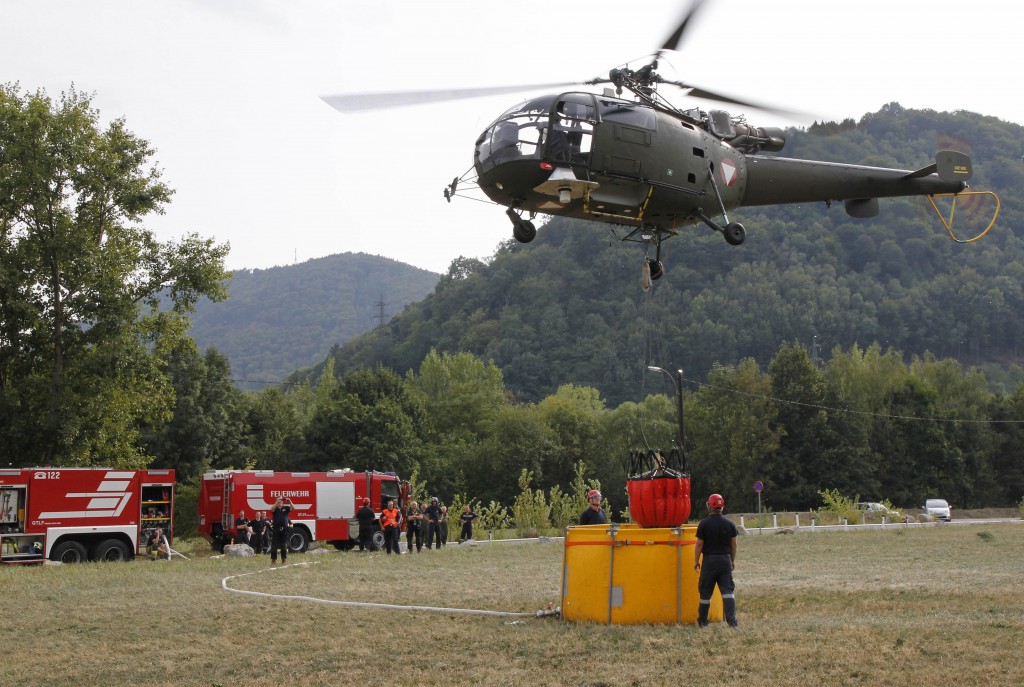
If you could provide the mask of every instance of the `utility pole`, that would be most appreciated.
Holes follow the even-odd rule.
[[[385,325],[388,318],[385,312],[385,308],[387,304],[383,301],[383,295],[381,292],[378,302],[374,304],[378,311],[377,315],[374,318],[378,320],[378,324],[376,328],[381,328]]]

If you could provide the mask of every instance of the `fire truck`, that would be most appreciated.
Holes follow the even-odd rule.
[[[176,481],[174,470],[123,470],[108,468],[46,468],[0,469],[0,563],[40,563],[47,559],[68,563],[87,561],[127,561],[144,550],[151,533],[161,527],[169,542],[173,541],[173,507]]]
[[[348,468],[323,472],[291,472],[224,470],[211,471],[204,474],[199,497],[199,531],[217,551],[237,538],[236,520],[241,516],[253,521],[263,512],[269,519],[277,497],[290,497],[294,506],[290,514],[291,533],[287,543],[288,551],[297,553],[305,551],[311,541],[325,541],[342,550],[349,550],[358,543],[358,523],[354,517],[364,498],[369,498],[376,516],[371,547],[378,549],[384,546],[384,536],[379,524],[380,513],[392,498],[403,511],[410,485],[391,472],[354,472]]]

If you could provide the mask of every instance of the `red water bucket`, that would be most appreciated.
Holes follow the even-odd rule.
[[[629,509],[633,521],[643,527],[677,527],[687,522],[691,511],[690,480],[688,476],[679,477],[657,476],[656,477],[636,478],[627,480],[627,489],[629,497]]]

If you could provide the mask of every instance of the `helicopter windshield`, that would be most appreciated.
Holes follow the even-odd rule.
[[[585,164],[589,158],[596,111],[593,95],[586,93],[566,93],[558,96],[547,95],[524,101],[509,109],[484,132],[477,143],[477,161],[483,171],[510,160],[543,158],[574,164]]]
[[[486,130],[477,143],[477,162],[485,169],[509,160],[520,159],[540,158],[542,153],[541,142],[548,123],[548,114],[555,96],[547,95],[519,103],[505,112]]]

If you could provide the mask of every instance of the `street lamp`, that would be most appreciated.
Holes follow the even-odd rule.
[[[651,371],[657,371],[665,374],[672,382],[675,387],[676,392],[678,415],[678,442],[684,470],[685,470],[685,457],[683,401],[683,369],[677,369],[675,378],[668,370],[655,366],[648,366],[647,369]]]

